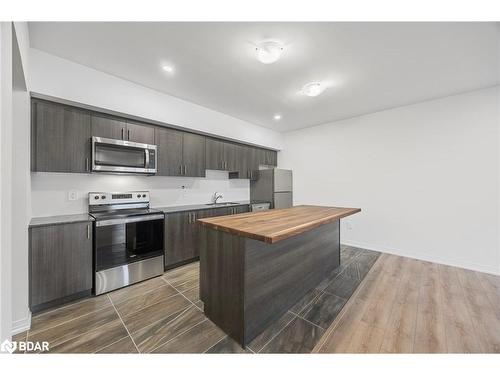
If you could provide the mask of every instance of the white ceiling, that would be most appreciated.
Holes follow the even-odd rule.
[[[134,82],[268,128],[285,131],[306,127],[420,101],[498,84],[498,27],[493,23],[167,23],[64,23],[49,22],[45,23],[30,23],[30,42],[33,47]],[[274,64],[266,65],[255,60],[255,44],[265,39],[275,39],[285,43],[285,49],[282,58]],[[298,94],[301,87],[309,81],[324,81],[330,86],[320,97],[312,98]],[[160,69],[163,63],[174,64],[176,73],[169,75]],[[277,113],[282,115],[281,121],[275,121],[272,116]]]

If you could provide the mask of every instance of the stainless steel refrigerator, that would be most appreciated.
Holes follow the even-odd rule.
[[[271,208],[287,208],[293,206],[292,179],[292,171],[283,169],[267,169],[258,171],[258,178],[255,180],[250,182],[250,197],[252,202],[271,202]]]

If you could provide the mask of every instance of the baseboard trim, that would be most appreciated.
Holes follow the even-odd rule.
[[[12,325],[12,335],[14,335],[25,331],[29,329],[30,329],[31,323],[31,312],[28,312],[28,315],[24,318],[13,322]]]
[[[495,275],[500,275],[500,270],[492,266],[467,262],[456,259],[445,259],[436,255],[427,253],[415,253],[408,251],[392,249],[385,246],[381,246],[365,243],[353,241],[342,241],[342,244],[345,245],[362,248],[388,254],[397,255],[410,258],[437,263],[466,269]]]

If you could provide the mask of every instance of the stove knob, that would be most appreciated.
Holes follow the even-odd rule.
[[[139,194],[138,193],[137,198],[141,198],[141,194]]]
[[[143,194],[142,197],[145,198],[146,196],[146,194]]]
[[[99,196],[95,196],[94,199],[97,199],[95,200],[99,199]]]
[[[103,195],[102,197],[101,195],[101,199],[105,199],[107,197]]]

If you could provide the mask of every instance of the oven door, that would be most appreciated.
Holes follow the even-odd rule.
[[[95,271],[97,272],[108,269],[144,260],[150,258],[164,255],[164,214],[152,214],[125,218],[101,220],[95,222]]]
[[[92,137],[92,170],[95,172],[135,173],[148,174],[155,174],[157,157],[156,152],[156,145],[152,145],[106,138],[98,137]]]

